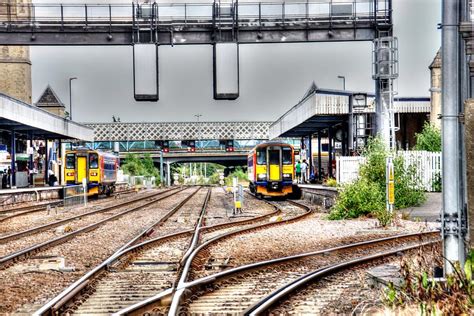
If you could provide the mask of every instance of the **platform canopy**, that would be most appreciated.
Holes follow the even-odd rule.
[[[359,109],[359,113],[375,113],[375,95],[369,93],[340,90],[324,89],[319,89],[313,81],[313,83],[300,101],[288,111],[275,121],[269,128],[269,138],[272,139],[280,137],[304,137],[321,130],[348,122],[348,118],[351,113],[351,100],[354,95],[365,95],[365,108]],[[394,105],[396,113],[430,113],[430,98],[424,97],[413,97],[411,98],[395,98]]]
[[[44,110],[8,96],[4,94],[0,93],[0,129],[10,131],[14,131],[20,133],[32,133],[34,138],[61,139],[89,141],[93,141],[94,137],[94,133],[93,129],[56,115]]]

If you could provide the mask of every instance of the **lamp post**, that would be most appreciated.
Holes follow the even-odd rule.
[[[341,75],[337,76],[340,80],[341,78],[343,82],[343,89],[345,92],[346,88],[345,81],[345,76],[339,76]]]
[[[72,80],[75,80],[79,78],[75,77],[72,77],[70,78],[69,79],[69,92],[70,106],[69,117],[71,121],[72,119]]]
[[[197,119],[198,124],[200,121],[200,117],[203,115],[201,114],[196,114],[194,115]],[[201,138],[201,127],[199,124],[198,128],[199,126],[199,130],[198,137]],[[202,151],[202,148],[201,149]]]

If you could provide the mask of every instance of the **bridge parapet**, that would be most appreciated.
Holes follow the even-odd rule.
[[[265,140],[269,138],[268,131],[272,122],[259,121],[255,122],[245,121],[240,122],[157,122],[135,123],[88,123],[86,125],[94,129],[94,141],[133,141],[156,140],[196,140],[223,139],[246,140],[250,139],[257,140]]]

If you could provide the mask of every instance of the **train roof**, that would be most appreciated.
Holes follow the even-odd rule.
[[[256,145],[253,150],[257,149],[258,148],[264,148],[270,146],[287,146],[293,148],[293,145],[280,141],[270,141],[266,142]]]

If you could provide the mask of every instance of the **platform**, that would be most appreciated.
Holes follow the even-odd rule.
[[[334,205],[337,194],[337,189],[333,187],[329,187],[318,184],[298,184],[298,186],[301,190],[302,198],[309,201],[313,204],[323,207],[323,209],[328,210]]]
[[[63,186],[55,186],[53,187],[47,186],[43,187],[20,188],[14,189],[4,189],[0,190],[0,206],[6,207],[4,206],[12,205],[16,203],[33,202],[55,199],[59,199]]]

